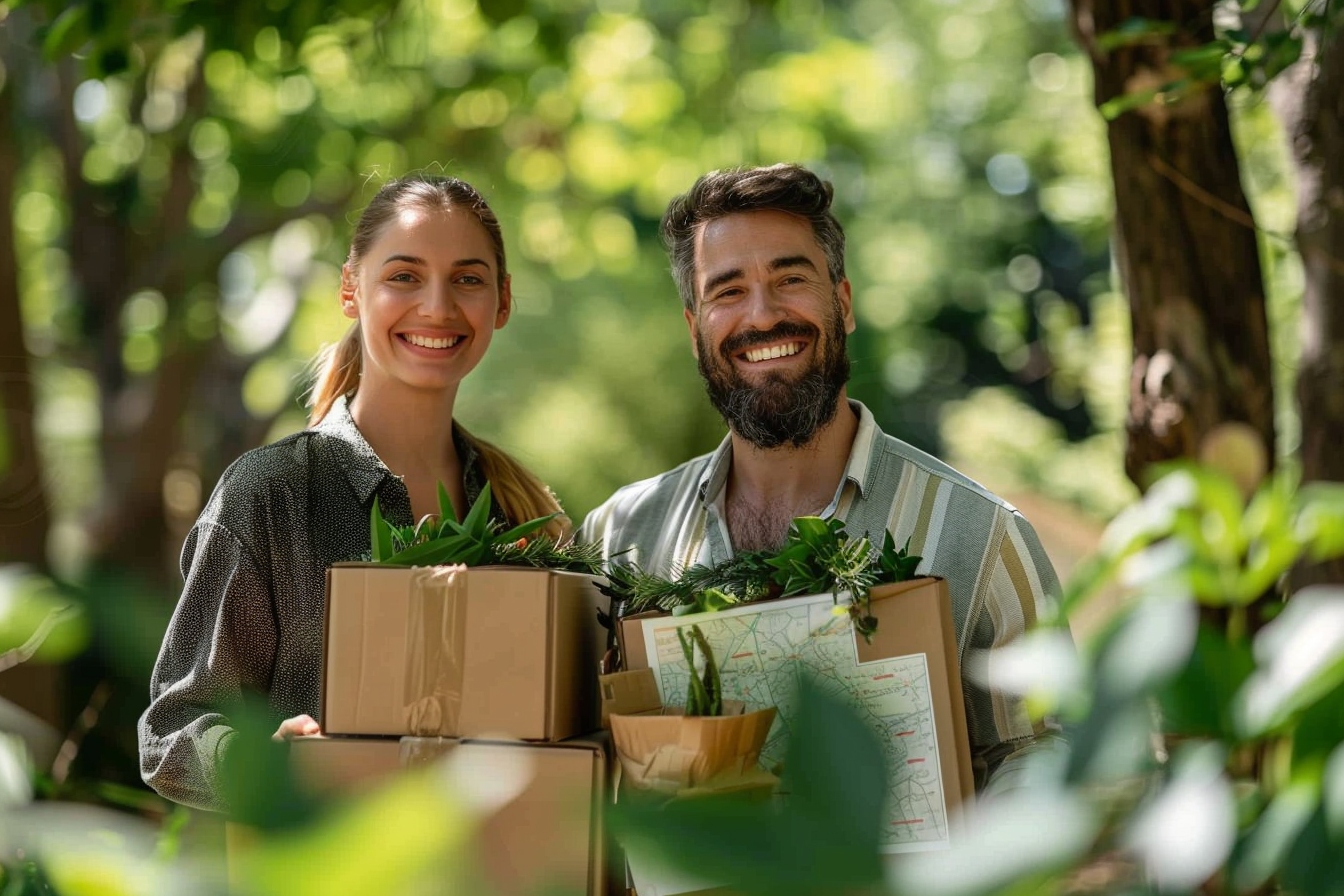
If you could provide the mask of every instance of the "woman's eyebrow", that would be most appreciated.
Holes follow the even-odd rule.
[[[387,257],[384,262],[385,265],[394,262],[404,262],[423,266],[427,264],[424,259],[416,256],[401,254],[394,254]],[[470,258],[460,259],[453,262],[453,267],[476,265],[484,267],[488,269],[490,265],[488,261],[478,258]]]

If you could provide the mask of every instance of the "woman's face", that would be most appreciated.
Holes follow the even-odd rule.
[[[505,324],[512,306],[507,277],[501,292],[495,250],[484,227],[470,211],[412,206],[402,208],[389,219],[356,268],[343,267],[341,296],[344,314],[361,322],[363,386],[435,391],[452,390],[479,363],[489,345],[493,331]]]

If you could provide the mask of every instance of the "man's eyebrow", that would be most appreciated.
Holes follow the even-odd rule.
[[[802,255],[796,255],[777,258],[771,261],[769,265],[769,270],[773,272],[782,269],[792,267],[806,267],[817,273],[816,265],[808,258]]]
[[[702,294],[709,292],[718,286],[743,276],[743,269],[739,268],[733,268],[724,271],[716,275],[706,282],[702,287]]]
[[[818,269],[811,259],[803,255],[795,255],[791,256],[783,256],[772,260],[767,267],[772,272],[792,267],[804,267],[819,273]],[[732,268],[724,271],[714,276],[703,285],[701,293],[708,293],[716,287],[725,283],[743,276],[743,268]]]

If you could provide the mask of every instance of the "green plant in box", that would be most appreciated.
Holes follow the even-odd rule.
[[[596,545],[559,544],[549,535],[536,533],[561,514],[556,513],[526,521],[508,529],[491,519],[492,493],[488,482],[460,523],[446,488],[440,483],[438,489],[440,515],[426,515],[413,526],[398,526],[386,520],[375,497],[370,513],[371,558],[373,562],[402,566],[460,565],[525,565],[595,574],[600,569],[600,550]]]
[[[712,649],[698,625],[691,625],[688,635],[684,629],[677,629],[677,636],[690,672],[685,715],[690,716],[723,716],[723,701],[721,676]],[[702,674],[696,675],[696,650],[705,658],[705,668]]]
[[[878,624],[869,609],[869,590],[876,585],[912,579],[922,557],[908,553],[909,540],[898,550],[890,533],[885,533],[883,546],[875,551],[868,537],[850,538],[840,520],[808,516],[794,519],[784,545],[776,551],[743,552],[715,566],[694,565],[672,581],[647,573],[636,565],[614,565],[608,574],[611,584],[606,593],[626,601],[629,613],[655,608],[676,613],[715,611],[738,603],[808,594],[849,592],[854,598],[849,610],[858,631],[869,638]]]

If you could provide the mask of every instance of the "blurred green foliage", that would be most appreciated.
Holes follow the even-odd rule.
[[[1106,248],[1110,201],[1103,128],[1088,100],[1087,66],[1068,43],[1061,4],[978,0],[949,7],[931,2],[747,3],[484,4],[447,0],[370,7],[292,3],[246,4],[222,13],[211,4],[149,5],[137,15],[109,3],[19,4],[10,19],[30,13],[46,46],[75,53],[82,70],[71,76],[80,177],[103,190],[129,228],[149,234],[168,199],[178,157],[191,170],[190,233],[170,235],[178,251],[232,250],[185,284],[132,287],[115,320],[91,320],[72,247],[61,160],[42,128],[30,128],[16,205],[23,271],[23,299],[47,449],[54,463],[76,468],[51,484],[57,492],[57,566],[78,569],[83,535],[73,522],[96,492],[99,372],[88,364],[87,344],[113,330],[127,380],[150,379],[179,339],[219,341],[229,378],[196,387],[197,401],[223,400],[215,414],[186,413],[173,489],[175,516],[185,517],[237,451],[302,426],[296,399],[307,359],[345,328],[333,298],[350,219],[385,175],[436,165],[480,185],[503,219],[520,311],[462,395],[461,418],[520,454],[553,485],[577,518],[623,483],[664,470],[714,445],[724,429],[703,398],[655,225],[668,199],[709,168],[797,159],[834,180],[859,315],[851,392],[869,404],[887,429],[1004,483],[1025,483],[1108,514],[1132,495],[1114,461],[1127,364],[1123,301],[1111,290]],[[230,248],[233,231],[262,216],[279,225]],[[1094,473],[1050,475],[1058,456],[1073,454]],[[35,90],[29,111],[37,124],[57,97]]]
[[[809,719],[796,725],[785,770],[797,793],[781,807],[714,798],[626,808],[617,819],[628,836],[745,893],[887,892],[942,896],[1036,893],[1261,893],[1338,894],[1344,877],[1344,831],[1338,823],[1344,774],[1344,594],[1338,587],[1304,589],[1269,622],[1231,615],[1221,627],[1200,621],[1200,607],[1244,608],[1300,556],[1331,557],[1344,553],[1344,485],[1295,487],[1291,471],[1282,471],[1246,501],[1232,480],[1211,468],[1175,467],[1109,526],[1104,547],[1071,586],[1056,618],[1044,620],[1024,638],[998,651],[999,680],[1027,696],[1038,714],[1054,714],[1064,723],[1066,739],[1033,756],[1030,774],[1017,787],[964,809],[951,851],[892,856],[885,871],[873,863],[877,812],[863,797],[882,792],[879,753],[850,711],[804,689]],[[1060,631],[1068,609],[1118,578],[1129,596],[1095,638],[1076,654]]]
[[[1135,498],[1119,467],[1129,359],[1128,312],[1109,271],[1110,188],[1104,124],[1090,104],[1088,66],[1068,39],[1060,0],[600,0],[211,3],[12,0],[0,7],[0,88],[17,97],[7,136],[18,149],[13,212],[23,319],[54,521],[49,562],[70,586],[0,577],[0,636],[18,645],[71,593],[81,607],[46,639],[54,661],[91,640],[128,706],[115,731],[123,752],[176,585],[166,571],[219,471],[244,449],[303,427],[299,399],[309,358],[345,328],[334,299],[351,221],[385,175],[439,167],[480,186],[503,220],[519,312],[463,392],[458,414],[470,427],[514,451],[555,487],[576,520],[618,486],[712,448],[724,430],[702,395],[656,226],[666,202],[708,168],[789,160],[806,163],[834,180],[858,315],[851,394],[868,403],[885,429],[944,456],[1000,489],[1033,489],[1109,517]],[[1161,865],[1165,805],[1215,806],[1201,861],[1226,868],[1240,893],[1275,875],[1300,892],[1324,892],[1338,854],[1340,667],[1337,643],[1303,672],[1283,646],[1332,628],[1327,603],[1309,601],[1252,638],[1257,621],[1231,614],[1241,631],[1199,625],[1195,604],[1237,607],[1302,552],[1337,544],[1336,497],[1296,490],[1282,478],[1243,508],[1213,476],[1187,470],[1115,524],[1104,554],[1077,582],[1070,601],[1124,571],[1139,596],[1074,665],[1045,630],[1023,647],[1023,669],[1054,669],[1057,679],[1023,681],[1033,703],[1070,721],[1075,752],[1042,763],[1040,793],[985,812],[967,849],[913,861],[895,885],[912,893],[1068,891],[1080,867],[1112,847]],[[128,807],[165,825],[104,813],[57,826],[62,894],[220,891],[155,857],[176,855],[186,815],[117,783],[83,750],[84,777],[40,792]],[[1302,268],[1290,243],[1295,207],[1281,135],[1261,96],[1242,86],[1230,95],[1244,178],[1262,228],[1283,453],[1296,450],[1292,389]],[[165,510],[163,526],[134,532],[162,560],[157,582],[110,569],[89,580],[90,520],[119,487],[107,439],[150,418],[157,384],[182,376],[190,399],[165,429],[170,461],[147,486]],[[285,891],[287,862],[364,856],[352,845],[375,833],[410,874],[455,823],[421,828],[425,790],[388,795],[259,858],[255,892]],[[793,816],[738,819],[821,839],[794,854],[857,884],[881,885],[855,825],[821,795]],[[821,788],[866,785],[863,740],[824,701],[795,747]],[[0,882],[2,896],[50,891],[40,869],[15,865]],[[75,239],[93,212],[122,240],[104,245]],[[1153,888],[1120,861],[1113,891]],[[1155,730],[1188,738],[1165,755],[1147,749]],[[1255,787],[1241,773],[1248,754],[1273,772]],[[208,360],[185,371],[167,362],[186,349]],[[780,886],[809,887],[806,861]],[[35,803],[1,821],[32,821]],[[164,228],[178,205],[183,226]]]

